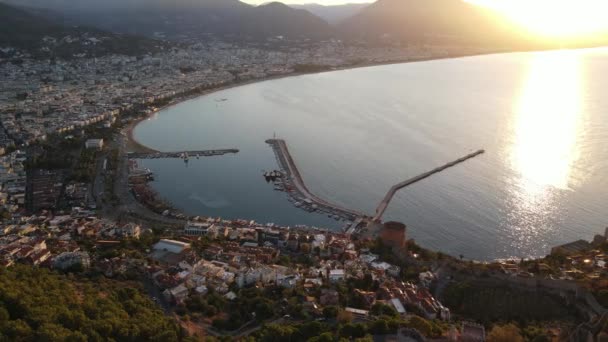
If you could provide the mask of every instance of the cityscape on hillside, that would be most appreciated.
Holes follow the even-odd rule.
[[[560,3],[486,0],[381,0],[366,2],[264,2],[229,0],[0,0],[0,341],[539,341],[608,342],[608,201],[607,107],[603,72],[608,66],[608,28],[601,14],[608,4],[567,0]]]

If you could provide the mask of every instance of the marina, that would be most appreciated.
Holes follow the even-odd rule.
[[[270,175],[277,175],[273,182],[276,190],[288,192],[290,202],[297,207],[310,212],[316,211],[326,213],[328,217],[336,220],[346,222],[342,231],[353,232],[358,225],[364,222],[364,219],[369,216],[364,213],[337,205],[324,200],[311,193],[306,186],[290,153],[284,140],[280,139],[269,139],[265,142],[270,145],[274,151],[280,170],[263,174],[268,179]]]

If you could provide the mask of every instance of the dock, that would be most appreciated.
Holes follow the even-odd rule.
[[[294,201],[298,201],[303,205],[307,205],[315,211],[325,212],[329,214],[328,216],[341,219],[352,222],[351,227],[356,226],[354,222],[361,222],[363,217],[369,217],[364,213],[337,205],[320,198],[309,191],[305,184],[299,171],[288,149],[286,142],[281,139],[270,139],[265,141],[273,148],[279,166],[283,175],[283,180],[285,188],[293,198]]]
[[[382,216],[386,210],[390,202],[394,196],[397,191],[412,184],[416,183],[433,175],[441,172],[449,168],[453,167],[466,161],[473,158],[485,153],[485,150],[479,150],[463,157],[436,168],[432,170],[419,175],[410,179],[404,181],[393,186],[388,192],[384,198],[380,203],[376,210],[376,214],[373,221],[380,222]]]
[[[204,157],[215,156],[219,156],[227,154],[235,154],[240,151],[237,149],[218,149],[214,150],[185,151],[163,152],[154,152],[148,153],[136,152],[132,152],[127,154],[128,158],[133,159],[158,159],[177,158],[184,159],[184,157],[189,158]]]

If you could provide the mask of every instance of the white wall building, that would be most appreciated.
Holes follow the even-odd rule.
[[[104,143],[103,139],[88,139],[85,143],[85,148],[88,149],[102,149],[104,144]]]
[[[188,243],[173,240],[165,239],[161,239],[160,241],[153,246],[153,249],[157,251],[167,251],[172,253],[179,254],[186,250],[190,248],[190,244]]]

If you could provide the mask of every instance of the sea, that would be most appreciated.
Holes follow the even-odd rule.
[[[398,191],[382,219],[406,223],[408,236],[425,248],[479,261],[546,256],[554,246],[604,233],[608,220],[608,48],[499,54],[359,68],[283,78],[240,86],[185,101],[163,110],[138,125],[133,134],[140,143],[162,151],[201,150],[238,147],[238,154],[190,159],[189,163],[176,159],[159,159],[139,161],[156,174],[151,186],[176,207],[189,214],[235,219],[239,218],[287,226],[305,225],[340,230],[345,223],[294,207],[285,193],[276,190],[263,178],[263,172],[278,169],[274,153],[265,140],[275,137],[285,140],[310,192],[329,201],[373,215],[377,206],[392,185],[459,158],[475,150],[484,149],[487,153]]]

